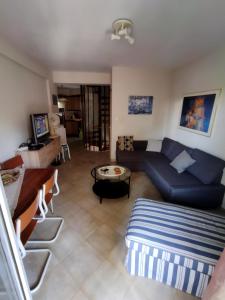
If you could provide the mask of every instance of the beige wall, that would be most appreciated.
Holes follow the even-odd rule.
[[[180,116],[180,112],[182,104],[182,98],[185,93],[199,92],[204,91],[209,91],[214,89],[225,88],[225,49],[204,58],[199,61],[179,70],[174,73],[173,80],[173,94],[169,116],[169,121],[167,135],[185,144],[193,147],[197,147],[225,159],[225,140],[224,136],[225,122],[225,100],[224,89],[219,101],[211,136],[209,137],[192,133],[178,128],[178,124]]]
[[[48,75],[48,79],[46,81],[47,94],[48,100],[49,112],[53,112],[54,113],[58,112],[58,107],[57,105],[53,105],[52,97],[53,93],[55,95],[57,95],[57,87],[55,83],[53,82],[52,73],[53,72],[49,72]]]
[[[0,120],[0,162],[14,155],[16,150],[20,143],[24,142],[31,134],[30,114],[40,112],[48,112],[47,84],[46,79],[48,72],[43,68],[22,55],[14,49],[0,40]]]
[[[0,54],[16,62],[16,63],[39,75],[46,78],[49,76],[49,73],[47,69],[37,62],[31,59],[23,54],[15,48],[4,39],[0,37]]]
[[[111,131],[111,159],[115,159],[116,140],[119,135],[133,135],[135,139],[143,139],[156,138],[156,139],[164,137],[167,119],[167,115],[169,103],[170,91],[170,81],[168,71],[151,69],[147,70],[143,69],[120,67],[113,67],[112,72],[112,108]],[[128,97],[131,95],[144,95],[153,96],[153,111],[152,115],[128,115]]]
[[[107,73],[95,72],[87,72],[59,71],[53,71],[53,79],[54,83],[68,83],[87,84],[111,84],[111,72]]]

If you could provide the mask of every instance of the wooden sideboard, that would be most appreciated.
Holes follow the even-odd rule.
[[[27,168],[44,168],[48,167],[51,163],[57,156],[60,152],[60,139],[61,138],[57,137],[52,139],[50,143],[38,150],[28,151],[18,151],[17,154],[22,156],[23,161],[26,169]]]
[[[65,122],[66,132],[67,136],[72,137],[78,137],[79,135],[79,122],[74,120],[65,120]]]

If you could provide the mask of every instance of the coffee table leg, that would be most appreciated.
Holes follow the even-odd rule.
[[[129,181],[128,186],[129,184],[128,189],[128,199],[130,196],[130,178],[129,176]]]

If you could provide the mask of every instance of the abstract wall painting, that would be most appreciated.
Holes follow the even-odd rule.
[[[215,90],[211,92],[200,93],[184,96],[179,124],[180,128],[196,133],[201,134],[210,137],[216,110],[216,104],[219,92],[219,91]]]
[[[139,114],[152,114],[153,102],[153,96],[129,96],[128,107],[128,114],[138,115]]]

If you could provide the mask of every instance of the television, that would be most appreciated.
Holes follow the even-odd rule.
[[[48,115],[47,113],[41,113],[39,114],[32,114],[31,117],[32,127],[33,131],[33,135],[35,144],[44,143],[49,138],[50,134],[49,126]]]

